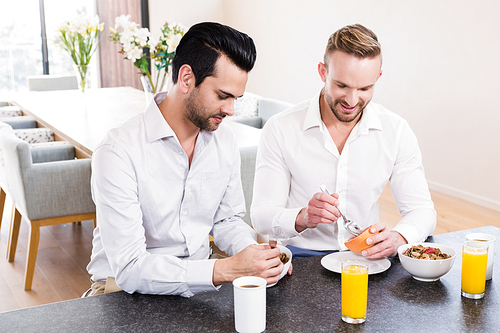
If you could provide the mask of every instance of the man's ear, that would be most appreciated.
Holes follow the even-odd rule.
[[[324,63],[320,62],[318,64],[318,72],[320,76],[322,81],[325,82],[326,82],[326,65]]]
[[[191,89],[195,87],[195,79],[194,74],[190,65],[185,64],[184,63],[179,70],[178,77],[177,85],[178,85],[180,91],[185,94],[189,92]]]

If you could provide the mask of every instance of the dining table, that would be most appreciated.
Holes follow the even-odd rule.
[[[54,132],[56,140],[68,141],[75,146],[77,158],[89,158],[109,130],[119,126],[131,118],[145,111],[147,105],[145,92],[131,87],[111,87],[109,88],[101,88],[89,89],[84,93],[78,90],[31,91],[14,93],[10,98],[11,103],[19,107],[25,115],[34,117],[41,127],[49,128]],[[261,130],[229,119],[223,120],[233,131],[239,148],[257,146],[260,136]]]
[[[469,332],[498,332],[500,328],[500,284],[500,267],[493,269],[493,279],[486,281],[485,297],[477,300],[461,297],[461,246],[467,233],[475,232],[488,233],[500,240],[500,228],[492,226],[482,227],[430,236],[426,241],[450,246],[457,251],[456,259],[450,271],[435,282],[419,282],[404,270],[397,256],[389,259],[391,265],[385,270],[369,275],[366,322],[359,324],[349,324],[341,320],[341,275],[333,270],[325,268],[321,262],[326,255],[292,260],[293,274],[284,276],[274,287],[266,288],[266,332]],[[233,286],[225,283],[218,291],[201,293],[190,298],[168,295],[129,294],[123,291],[0,313],[0,332],[231,332],[235,332],[234,317]],[[499,263],[499,251],[494,254],[494,262]]]

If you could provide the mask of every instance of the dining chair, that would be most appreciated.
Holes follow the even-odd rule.
[[[30,140],[32,151],[32,155],[34,163],[54,160],[74,158],[74,148],[67,141],[54,141],[54,134],[50,129],[44,128],[40,128],[36,129],[37,124],[34,118],[26,116],[10,117],[0,118],[0,129],[5,128],[17,129],[12,132],[18,137]],[[8,193],[5,174],[2,149],[0,145],[0,228],[1,228],[6,199]],[[73,157],[68,157],[68,150],[73,148]],[[23,119],[17,120],[26,117],[29,119]]]
[[[32,131],[31,128],[36,127],[36,122],[33,117],[31,120],[27,120],[25,124],[29,127],[31,132],[26,133],[26,128],[19,130],[14,130],[13,133],[18,137],[28,139],[31,141],[30,145],[33,163],[39,163],[60,160],[74,159],[75,155],[73,146],[66,141],[54,141],[54,134],[50,129],[44,128],[40,128]],[[6,181],[4,161],[2,150],[0,144],[0,228],[1,228],[6,199],[8,191]],[[19,123],[6,122],[0,121],[0,130],[3,128],[10,128],[15,129]],[[9,119],[23,118],[24,116],[20,117],[6,117]]]
[[[76,75],[59,75],[51,74],[49,75],[30,75],[27,77],[28,85],[28,89],[31,91],[40,91],[61,90],[78,89],[78,83]]]
[[[15,135],[14,130],[5,127],[0,130],[0,142],[4,157],[5,171],[9,193],[14,204],[8,243],[7,256],[9,262],[14,262],[21,221],[22,217],[29,224],[29,235],[25,277],[25,290],[31,290],[40,236],[40,227],[87,220],[93,220],[95,227],[96,223],[95,205],[92,200],[90,187],[91,159],[74,159],[74,150],[65,160],[34,162],[33,152],[37,149]]]

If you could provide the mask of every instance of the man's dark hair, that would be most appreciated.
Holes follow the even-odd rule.
[[[203,82],[206,77],[214,74],[215,64],[218,59],[221,55],[225,55],[239,68],[247,72],[253,68],[256,58],[256,49],[253,41],[251,37],[228,26],[213,22],[203,22],[192,26],[181,39],[176,51],[172,64],[172,80],[174,84],[177,83],[179,71],[184,64],[188,64],[192,68],[195,78],[195,86],[199,86]]]

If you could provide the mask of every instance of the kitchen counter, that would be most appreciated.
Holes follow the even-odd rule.
[[[322,256],[293,260],[294,269],[292,276],[286,276],[275,286],[267,289],[267,321],[266,332],[469,332],[489,332],[498,331],[500,326],[500,273],[498,250],[495,256],[496,266],[492,280],[486,282],[486,296],[480,300],[472,300],[461,297],[460,287],[461,273],[461,244],[468,232],[482,232],[491,234],[500,240],[500,227],[484,227],[432,236],[427,241],[449,245],[457,251],[457,257],[451,271],[435,282],[421,282],[414,279],[404,270],[397,257],[390,259],[392,265],[387,271],[369,276],[367,318],[365,324],[353,325],[341,321],[340,274],[325,269],[321,264]],[[233,295],[232,284],[225,284],[219,291],[200,294],[188,299],[176,296],[163,296],[131,294],[120,292],[0,313],[0,332],[218,332],[234,332]]]

